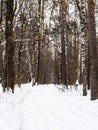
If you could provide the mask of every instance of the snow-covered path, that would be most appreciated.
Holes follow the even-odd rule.
[[[14,95],[10,93],[8,94],[2,94],[1,92],[0,101],[0,130],[98,130],[98,100],[94,101],[90,101],[89,96],[87,97],[83,97],[82,94],[81,90],[75,91],[75,90],[63,92],[59,91],[54,85],[48,85],[31,87],[29,83],[28,85],[23,85],[22,89],[17,88]]]

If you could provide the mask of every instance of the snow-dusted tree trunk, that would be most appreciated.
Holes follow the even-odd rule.
[[[83,88],[83,95],[86,96],[87,95],[86,88],[86,52],[87,42],[86,27],[86,21],[87,17],[86,19],[85,5],[85,1],[83,0],[80,1],[80,2],[77,0],[76,1],[76,3],[78,8],[80,20],[80,24],[81,34],[81,65],[82,69],[81,67],[82,72],[82,76]]]

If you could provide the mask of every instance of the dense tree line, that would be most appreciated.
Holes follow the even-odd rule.
[[[32,86],[36,83],[41,84],[52,83],[57,84],[61,84],[68,89],[68,85],[75,85],[76,81],[78,80],[80,84],[83,84],[83,95],[86,96],[87,94],[87,89],[91,89],[91,99],[93,100],[98,98],[98,70],[97,43],[97,37],[96,32],[97,26],[97,7],[98,3],[93,0],[72,0],[74,1],[68,0],[24,0],[18,1],[20,0],[0,0],[0,60],[0,82],[2,78],[2,83],[3,91],[9,90],[10,87],[14,94],[14,88],[16,83],[20,88],[22,83],[32,82]]]

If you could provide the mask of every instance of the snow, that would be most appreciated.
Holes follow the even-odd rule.
[[[6,93],[2,93],[2,89],[0,86],[0,130],[98,130],[98,100],[94,101],[90,101],[90,93],[88,90],[88,96],[84,97],[82,95],[82,86],[79,86],[78,90],[76,92],[74,87],[72,85],[68,90],[62,91],[60,91],[61,86],[55,85],[41,85],[32,87],[31,83],[29,84],[25,84],[20,88],[16,87],[15,90],[15,95],[10,92]]]

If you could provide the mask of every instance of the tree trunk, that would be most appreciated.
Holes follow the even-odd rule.
[[[86,86],[86,76],[87,78],[86,71],[86,54],[87,40],[86,28],[87,28],[86,23],[86,19],[87,17],[86,16],[85,5],[86,7],[85,2],[84,0],[81,0],[81,5],[80,2],[77,0],[76,1],[77,6],[79,13],[81,28],[81,66],[82,76],[83,90],[83,96],[86,96],[87,95]]]
[[[14,0],[7,0],[6,5],[6,34],[5,32],[6,38],[6,45],[5,60],[5,64],[3,72],[3,83],[4,81],[3,88],[4,92],[6,87],[8,91],[10,87],[11,88],[13,93],[14,93],[14,75],[15,77],[14,72],[14,46],[13,31],[13,20],[14,14],[13,10]]]
[[[88,0],[88,33],[89,43],[90,59],[90,67],[91,65],[90,70],[90,79],[91,95],[91,100],[93,100],[98,99],[98,63],[97,50],[96,37],[95,22],[95,18],[94,14],[95,4],[93,0]]]
[[[43,40],[44,32],[44,4],[45,0],[39,0],[39,7],[38,11],[39,15],[39,36],[38,51],[38,84],[43,84],[44,82],[44,73],[45,75],[44,70],[44,44],[43,46],[44,42],[44,38]]]
[[[90,90],[90,58],[89,51],[89,47],[88,47],[87,60],[87,80],[88,90]]]
[[[40,15],[41,9],[41,0],[39,0],[38,3],[39,4],[38,7],[39,5],[38,12],[38,18],[39,28],[38,26],[39,30],[39,33],[38,31],[39,35],[38,48],[38,68],[37,81],[39,85],[41,82],[41,42],[40,38],[41,40],[40,27],[40,19],[41,15],[40,17],[41,13]]]
[[[67,6],[64,0],[60,0],[60,4],[59,2],[60,6],[60,20],[61,34],[61,83],[67,86],[67,75],[66,66],[66,62],[65,47],[65,31],[66,17],[66,10]]]

